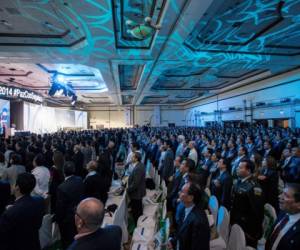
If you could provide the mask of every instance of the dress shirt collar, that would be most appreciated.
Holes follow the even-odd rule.
[[[300,218],[300,211],[299,213],[293,214],[288,214],[289,218],[289,222],[293,223],[293,224],[297,222]]]
[[[74,176],[75,175],[71,175],[66,177],[65,176],[65,181]]]
[[[187,208],[185,208],[185,214],[184,221],[188,216],[190,212],[191,212],[194,207],[194,205],[191,206]]]
[[[95,230],[90,232],[82,233],[78,233],[80,234],[75,235],[74,239],[77,240],[83,237],[91,234],[95,232],[96,231],[97,231],[97,229]]]
[[[247,180],[253,176],[251,175],[248,176],[242,179],[241,180],[242,183],[246,181]]]
[[[97,172],[96,171],[92,171],[90,172],[85,176],[87,177],[95,175]]]

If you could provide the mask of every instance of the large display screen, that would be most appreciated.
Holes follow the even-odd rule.
[[[1,100],[0,98],[0,134],[6,133],[5,132],[5,130],[10,127],[10,102],[7,100]]]
[[[28,103],[24,103],[24,130],[29,131],[36,133],[50,133],[55,132],[64,128],[78,128],[87,129],[87,112],[82,111],[68,110],[50,107]]]

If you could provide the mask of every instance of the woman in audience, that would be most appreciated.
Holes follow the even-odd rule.
[[[59,151],[55,151],[53,154],[53,161],[54,165],[51,167],[50,172],[50,180],[49,191],[51,202],[51,213],[53,213],[55,209],[56,204],[56,200],[57,188],[64,180],[63,168],[65,160],[63,154]]]
[[[261,170],[262,164],[262,156],[258,153],[253,153],[250,158],[250,159],[253,163],[255,167],[253,175],[256,177],[258,176]]]
[[[272,205],[275,209],[277,211],[279,210],[278,197],[279,193],[278,192],[278,188],[279,174],[276,168],[277,164],[276,160],[273,157],[269,156],[263,160],[262,164],[262,168],[257,178],[265,196],[265,203],[268,203]]]

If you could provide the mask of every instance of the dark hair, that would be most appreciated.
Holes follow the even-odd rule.
[[[241,160],[240,164],[241,163],[247,163],[245,165],[248,170],[250,170],[251,173],[253,173],[255,169],[255,167],[253,163],[254,162],[249,161],[251,160],[246,159],[245,160]]]
[[[213,149],[209,148],[207,148],[207,152],[211,155],[213,154]]]
[[[225,165],[227,169],[230,167],[230,160],[225,157],[221,157],[220,160],[223,160],[223,165]]]
[[[66,163],[65,161],[64,168],[64,172],[65,176],[69,176],[74,175],[76,171],[75,164],[71,161],[67,161]]]
[[[45,165],[45,160],[43,154],[40,153],[36,155],[34,159],[34,163],[35,162],[37,166],[41,166]]]
[[[298,183],[286,183],[286,186],[289,188],[293,189],[294,193],[294,195],[293,196],[296,202],[300,202],[300,184]]]
[[[240,146],[240,150],[241,148],[244,152],[246,156],[248,153],[248,151],[246,147],[244,146]]]
[[[186,160],[186,166],[189,170],[187,171],[192,172],[195,170],[195,163],[192,159],[188,158]]]
[[[0,154],[0,162],[3,163],[5,162],[5,157],[3,153],[1,151]]]
[[[16,181],[16,186],[18,186],[22,194],[27,195],[31,193],[34,188],[36,184],[36,180],[33,174],[27,173],[21,173],[23,174],[19,174]]]
[[[190,182],[188,193],[189,195],[193,196],[193,201],[196,206],[199,205],[199,204],[202,199],[203,192],[200,186],[197,184],[193,182]]]
[[[11,153],[10,156],[10,161],[12,161],[11,164],[21,164],[22,162],[22,158],[19,154],[13,153]]]
[[[142,157],[140,153],[138,152],[133,152],[133,154],[136,158],[138,161],[139,162],[141,162]]]
[[[64,159],[64,155],[59,151],[55,151],[53,154],[53,162],[54,164],[57,168],[58,169],[62,171],[64,164],[65,160]]]
[[[140,147],[139,143],[136,142],[132,142],[131,144],[133,148],[137,149],[138,151],[140,148]]]
[[[170,147],[172,147],[173,146],[172,141],[168,139],[168,140],[165,141],[165,144]]]

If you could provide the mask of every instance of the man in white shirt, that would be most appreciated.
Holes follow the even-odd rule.
[[[39,154],[34,158],[33,163],[34,169],[32,170],[32,174],[33,174],[36,180],[36,183],[35,187],[32,192],[32,195],[36,195],[40,196],[46,199],[48,194],[49,188],[50,173],[48,169],[49,168],[44,167],[44,158],[42,154]]]
[[[189,145],[190,151],[188,157],[188,158],[193,160],[195,162],[195,166],[197,166],[198,160],[198,154],[195,148],[195,143],[194,141],[190,141],[188,147]]]
[[[179,135],[177,140],[178,140],[179,145],[178,146],[176,150],[176,155],[175,153],[176,158],[178,156],[182,156],[184,151],[184,145],[185,137],[183,135]]]
[[[285,212],[285,216],[280,216],[275,223],[272,231],[266,243],[265,250],[300,250],[300,183],[287,183],[282,193],[279,197],[280,205],[280,209]]]

